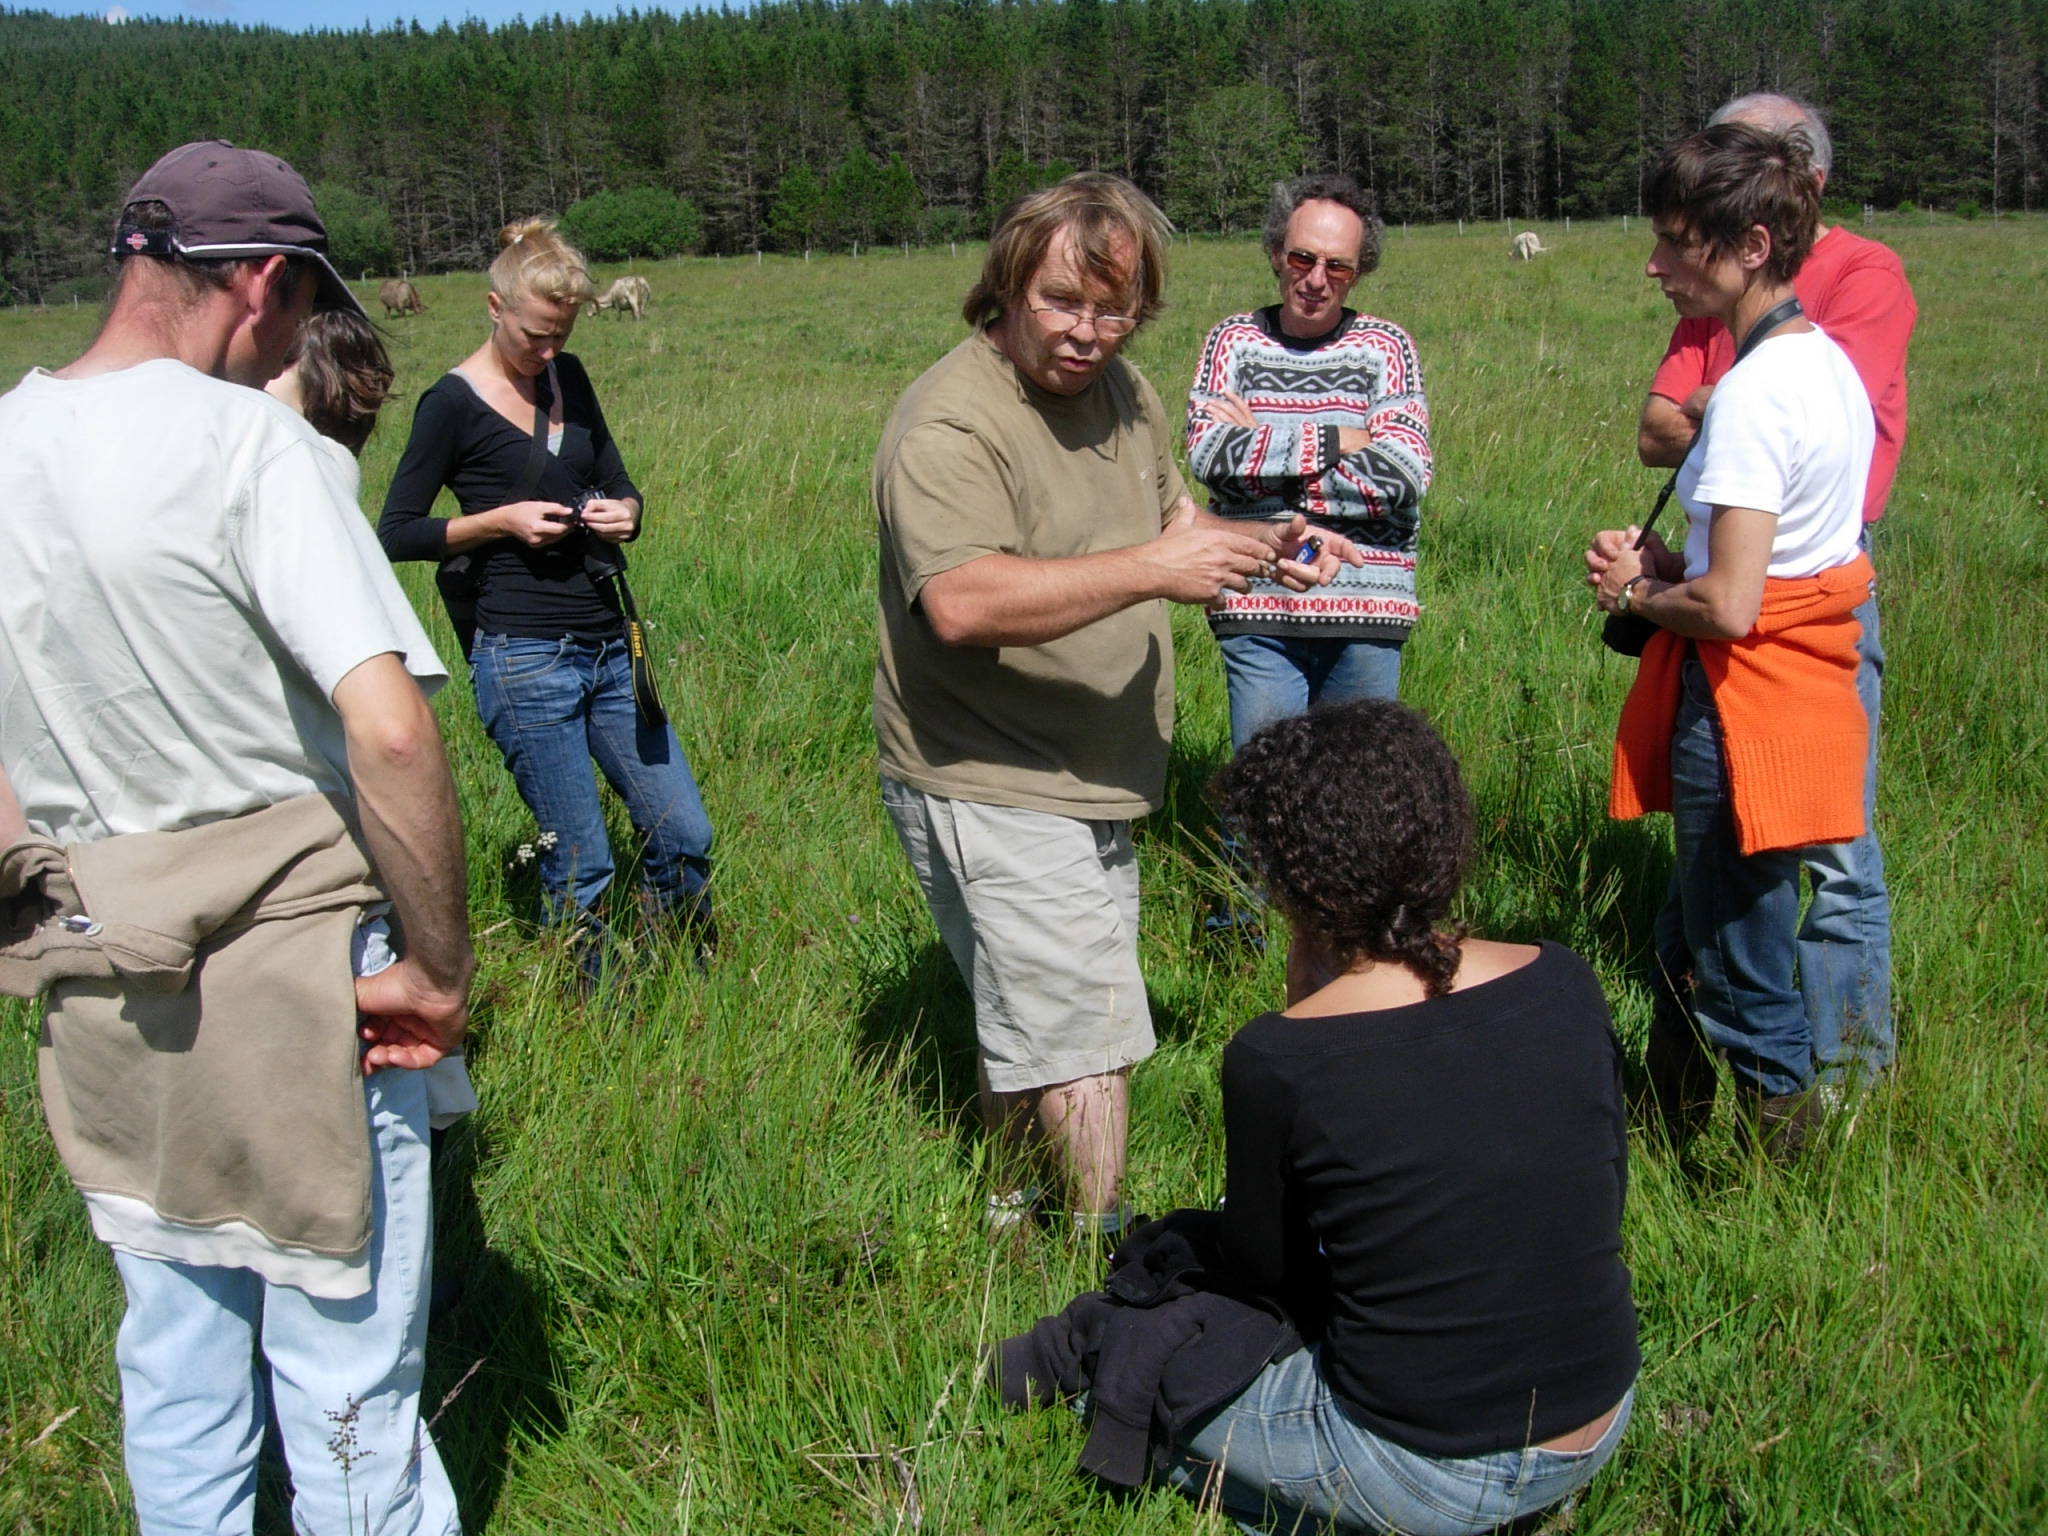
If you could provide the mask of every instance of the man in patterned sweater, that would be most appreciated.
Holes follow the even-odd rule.
[[[1233,748],[1272,720],[1301,713],[1317,701],[1396,696],[1401,645],[1418,617],[1415,578],[1419,505],[1432,477],[1427,412],[1414,344],[1399,327],[1343,307],[1351,284],[1379,263],[1382,226],[1350,177],[1316,174],[1278,187],[1265,227],[1265,247],[1281,288],[1278,305],[1228,317],[1209,334],[1191,392],[1187,425],[1189,463],[1219,517],[1264,522],[1306,515],[1313,535],[1339,534],[1356,545],[1365,563],[1343,566],[1330,586],[1297,593],[1274,581],[1255,579],[1245,593],[1227,592],[1209,614],[1227,670]]]

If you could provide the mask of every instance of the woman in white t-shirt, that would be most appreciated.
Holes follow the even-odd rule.
[[[1727,1056],[1739,1092],[1738,1135],[1781,1161],[1797,1156],[1816,1124],[1812,1021],[1796,970],[1801,848],[1859,837],[1864,829],[1864,765],[1870,725],[1855,692],[1857,606],[1869,596],[1873,573],[1860,547],[1862,504],[1875,433],[1870,401],[1845,353],[1799,312],[1792,281],[1817,235],[1820,191],[1805,137],[1727,122],[1682,140],[1663,155],[1645,193],[1657,241],[1647,269],[1682,317],[1718,317],[1736,339],[1739,360],[1717,387],[1675,487],[1689,522],[1682,552],[1634,529],[1599,532],[1586,556],[1599,608],[1654,625],[1619,726],[1610,812],[1619,817],[1670,809],[1677,848],[1671,896],[1657,922],[1656,1008],[1646,1065],[1664,1131],[1679,1145],[1702,1126],[1715,1088],[1709,1045]]]

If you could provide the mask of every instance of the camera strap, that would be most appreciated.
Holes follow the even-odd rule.
[[[527,459],[507,501],[507,505],[527,500],[532,496],[545,472],[549,455],[550,420],[555,394],[555,365],[550,361],[545,370],[534,378],[535,422]]]

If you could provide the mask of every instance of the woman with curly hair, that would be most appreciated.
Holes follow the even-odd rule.
[[[1224,1049],[1222,1076],[1227,1168],[1221,1244],[1237,1283],[1282,1304],[1309,1346],[1264,1367],[1247,1389],[1183,1438],[1171,1480],[1255,1528],[1390,1531],[1460,1536],[1486,1531],[1575,1495],[1610,1457],[1625,1431],[1640,1354],[1620,1236],[1627,1158],[1619,1047],[1594,973],[1567,948],[1469,939],[1447,918],[1472,852],[1472,815],[1454,758],[1423,717],[1392,701],[1359,701],[1276,722],[1253,736],[1218,780],[1222,804],[1273,902],[1293,923],[1286,1010],[1251,1020]]]

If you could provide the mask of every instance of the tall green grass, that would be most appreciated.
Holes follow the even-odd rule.
[[[439,1265],[466,1289],[431,1341],[430,1404],[482,1360],[436,1429],[472,1528],[498,1531],[1168,1533],[1202,1528],[1177,1496],[1110,1497],[1073,1470],[1081,1430],[1067,1415],[1003,1416],[975,1376],[976,1348],[1063,1304],[1091,1276],[1054,1234],[992,1245],[981,1230],[970,1011],[879,809],[868,715],[875,551],[866,488],[871,449],[897,392],[954,341],[972,254],[662,264],[648,321],[585,320],[575,336],[653,513],[634,570],[662,652],[670,704],[716,823],[724,949],[707,977],[658,947],[640,954],[630,1002],[577,1008],[517,850],[536,832],[456,681],[439,702],[463,790],[483,972],[471,1050],[483,1108],[448,1139],[439,1191]],[[1900,1069],[1808,1168],[1780,1176],[1738,1162],[1720,1125],[1691,1173],[1639,1142],[1626,1231],[1646,1354],[1635,1426],[1574,1517],[1577,1532],[2038,1532],[2048,1527],[2048,1060],[2044,1045],[2048,681],[2043,612],[2048,224],[1883,222],[1920,295],[1909,447],[1877,545],[1890,664],[1879,810],[1896,902]],[[1408,648],[1402,691],[1450,734],[1478,799],[1484,856],[1465,905],[1483,933],[1568,940],[1598,967],[1632,1049],[1647,1015],[1638,970],[1670,860],[1662,820],[1617,827],[1603,817],[1609,743],[1628,668],[1599,649],[1578,562],[1588,532],[1639,516],[1658,482],[1633,462],[1633,419],[1672,317],[1641,273],[1644,231],[1581,225],[1535,264],[1509,264],[1501,231],[1398,230],[1359,299],[1414,332],[1428,380],[1440,474],[1424,515],[1422,624]],[[128,1530],[112,1345],[120,1293],[40,1125],[29,1015],[15,1007],[0,1038],[0,1529]],[[1220,667],[1198,617],[1184,612],[1170,804],[1143,827],[1144,956],[1162,1049],[1135,1075],[1131,1194],[1145,1210],[1213,1201],[1221,1181],[1215,1055],[1236,1025],[1280,996],[1278,957],[1205,953],[1192,933],[1217,878],[1201,786],[1228,748]],[[1170,402],[1181,396],[1206,327],[1272,288],[1256,248],[1238,242],[1176,248],[1170,312],[1131,348]],[[429,313],[391,327],[409,399],[480,338],[480,279],[423,280]],[[59,310],[0,316],[0,374],[73,356],[95,317]],[[365,460],[374,511],[406,431],[401,402]],[[410,567],[406,585],[443,636],[425,567]]]

